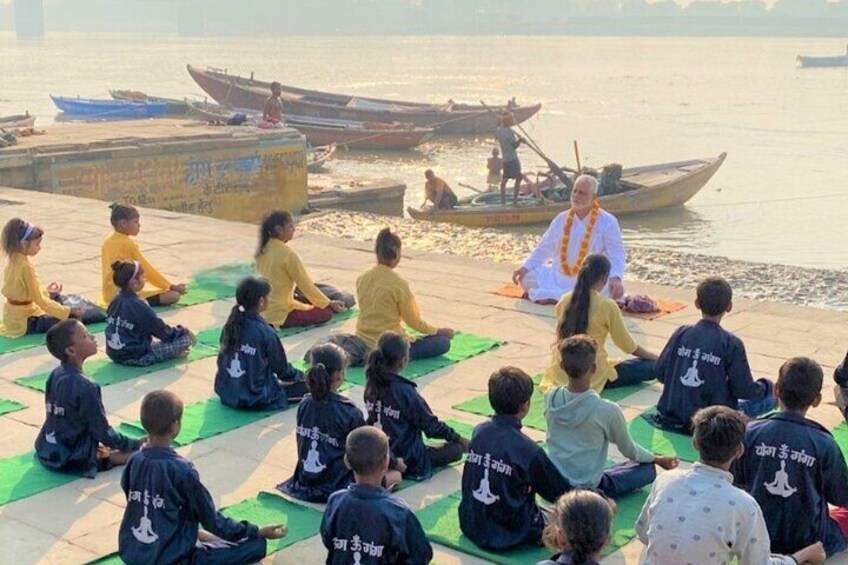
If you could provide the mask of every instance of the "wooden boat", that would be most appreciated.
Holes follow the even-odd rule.
[[[135,101],[101,100],[64,97],[49,95],[58,109],[68,115],[84,118],[146,118],[163,116],[167,110],[167,103]]]
[[[140,91],[128,90],[109,90],[110,95],[114,100],[127,101],[135,101],[161,103],[167,104],[166,115],[173,116],[183,116],[187,114],[189,109],[188,103],[184,100],[152,96]]]
[[[599,197],[602,207],[614,215],[621,215],[683,205],[702,189],[723,163],[727,153],[722,153],[718,157],[637,167],[623,170],[620,184],[623,192]],[[500,206],[500,193],[484,193],[464,201],[452,210],[440,210],[435,212],[407,207],[408,214],[415,219],[478,227],[493,227],[528,224],[547,223],[560,213],[571,208],[568,200],[541,205],[532,197],[520,199],[518,206]]]
[[[403,217],[403,203],[406,187],[404,183],[393,179],[385,178],[368,178],[370,179],[325,176],[309,178],[308,199],[310,205],[322,210],[335,209],[364,212],[376,214]]]
[[[344,120],[336,120],[286,115],[282,116],[287,125],[301,132],[313,146],[318,146],[334,144],[349,149],[388,150],[405,150],[421,145],[433,137],[434,133],[433,128],[419,128],[407,124],[367,123]],[[256,123],[259,113],[252,109],[230,108],[203,102],[190,102],[189,115],[207,121],[226,124],[235,114],[244,113]]]
[[[326,162],[332,158],[336,150],[336,146],[334,143],[329,145],[310,148],[307,153],[307,166],[308,172],[314,173],[322,170]]]
[[[797,62],[800,67],[810,68],[821,67],[839,67],[848,66],[848,54],[844,55],[838,56],[822,56],[818,57],[812,56],[806,56],[798,55],[796,59]]]
[[[33,127],[37,117],[27,114],[23,114],[13,115],[0,117],[0,129],[12,129]]]
[[[494,132],[496,125],[496,117],[482,106],[449,102],[442,105],[438,105],[352,96],[336,94],[287,86],[282,86],[282,103],[286,114],[307,117],[350,120],[365,122],[407,122],[419,127],[432,127],[440,135],[465,135]],[[261,111],[270,93],[270,83],[228,74],[219,70],[203,70],[187,65],[188,72],[199,86],[219,103],[224,105]],[[537,113],[541,107],[540,103],[529,106],[520,106],[511,102],[508,106],[518,123],[525,121]],[[502,112],[507,106],[493,106],[494,112]]]

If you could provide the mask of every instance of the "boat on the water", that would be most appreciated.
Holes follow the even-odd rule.
[[[6,116],[0,116],[0,129],[7,129],[26,128],[33,127],[37,118],[27,113],[25,114],[21,114]]]
[[[334,144],[349,149],[390,150],[407,150],[423,144],[434,136],[434,128],[422,128],[407,124],[375,122],[362,122],[304,117],[285,114],[283,118],[285,124],[301,132],[313,146],[318,146]],[[189,114],[204,121],[224,123],[234,123],[234,118],[239,114],[244,114],[247,119],[258,123],[260,113],[253,109],[229,108],[204,102],[190,102]]]
[[[839,67],[848,66],[848,54],[844,55],[838,56],[806,56],[798,55],[796,59],[797,62],[800,67],[810,68],[823,67]]]
[[[159,103],[163,103],[167,104],[166,115],[173,116],[182,116],[186,115],[189,109],[188,103],[184,100],[162,97],[152,96],[140,91],[130,90],[109,90],[110,95],[114,100],[127,101],[135,101]]]
[[[392,122],[411,123],[419,127],[435,128],[438,135],[467,135],[493,132],[497,125],[495,115],[481,105],[460,104],[450,101],[444,104],[430,104],[372,98],[330,93],[287,86],[282,86],[281,100],[285,114],[306,117],[349,120],[364,122]],[[229,74],[225,71],[212,69],[204,70],[188,65],[188,72],[199,86],[219,103],[228,106],[262,111],[269,95],[271,83]],[[508,108],[514,115],[517,124],[525,121],[537,113],[541,107],[540,103],[528,106],[521,106],[511,102],[505,106],[491,106],[497,114]]]
[[[133,118],[146,118],[164,116],[169,106],[165,103],[138,101],[105,100],[63,97],[50,95],[55,105],[66,115],[90,119]]]
[[[307,153],[307,168],[308,172],[313,173],[321,171],[328,160],[330,160],[336,151],[336,146],[334,143],[329,145],[310,148]]]
[[[618,190],[613,194],[599,196],[599,200],[604,209],[616,215],[623,215],[682,205],[703,188],[723,163],[727,153],[723,153],[716,157],[623,169]],[[453,210],[432,210],[407,207],[408,214],[415,219],[477,227],[493,227],[517,225],[547,223],[560,213],[570,208],[569,191],[560,186],[545,192],[547,197],[560,199],[543,205],[532,197],[520,198],[518,206],[501,206],[499,193],[489,192],[462,200]]]

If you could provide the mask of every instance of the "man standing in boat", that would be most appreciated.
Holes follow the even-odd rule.
[[[513,273],[513,281],[524,289],[529,299],[539,303],[548,304],[556,303],[562,295],[573,290],[579,272],[586,257],[591,254],[603,254],[611,261],[611,270],[608,283],[604,290],[605,295],[615,299],[624,295],[623,279],[625,264],[625,251],[620,228],[616,217],[601,208],[597,198],[598,180],[588,175],[581,175],[576,179],[571,195],[571,208],[555,217],[535,249],[520,268]]]
[[[263,112],[263,121],[276,125],[282,123],[282,113],[283,109],[282,102],[280,97],[282,92],[280,83],[275,81],[270,84],[271,94],[265,104]]]
[[[508,110],[503,113],[501,120],[501,124],[496,131],[496,136],[500,145],[503,162],[503,171],[500,185],[501,205],[506,205],[506,200],[505,193],[507,182],[511,179],[515,180],[513,199],[513,205],[517,205],[522,176],[521,165],[517,152],[517,148],[521,144],[522,140],[511,128],[515,123],[514,115]]]

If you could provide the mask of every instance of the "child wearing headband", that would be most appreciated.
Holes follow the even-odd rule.
[[[13,218],[7,222],[2,232],[2,248],[8,259],[4,273],[2,293],[6,300],[3,310],[3,322],[0,326],[0,336],[15,338],[28,334],[44,333],[61,320],[82,315],[83,309],[72,309],[50,299],[49,292],[61,292],[61,287],[55,283],[44,289],[29,258],[39,253],[44,232],[40,228],[19,218]]]
[[[105,331],[107,356],[114,362],[125,365],[146,366],[186,356],[195,342],[195,336],[188,330],[181,326],[171,327],[158,317],[149,304],[137,294],[144,286],[146,281],[144,267],[137,261],[117,261],[112,264],[113,282],[120,291],[108,306],[107,326]]]
[[[176,303],[187,291],[186,284],[173,284],[152,265],[142,254],[138,245],[132,238],[140,232],[140,215],[138,209],[130,205],[114,203],[110,206],[111,210],[110,220],[115,231],[104,241],[101,252],[102,280],[102,300],[104,304],[109,304],[119,291],[113,281],[112,264],[117,261],[138,261],[146,274],[147,287],[139,290],[139,296],[147,300],[151,306],[164,306]]]

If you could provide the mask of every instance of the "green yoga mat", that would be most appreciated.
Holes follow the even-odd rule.
[[[844,422],[835,427],[831,432],[836,442],[839,446],[845,459],[848,460],[848,425]]]
[[[43,467],[35,458],[35,451],[25,453],[0,460],[0,506],[11,502],[34,495],[79,479],[79,476],[54,472]]]
[[[537,387],[541,380],[541,375],[532,377],[535,385],[529,413],[522,422],[523,426],[542,431],[547,431],[547,426],[544,411],[545,404],[544,395]],[[490,417],[493,412],[487,395],[482,395],[453,406],[453,408],[460,411]],[[616,402],[648,386],[649,382],[641,384],[603,390],[601,397],[611,401]]]
[[[323,513],[314,509],[291,502],[279,496],[261,491],[257,497],[245,500],[222,510],[222,514],[238,521],[247,521],[260,527],[269,525],[284,524],[288,529],[286,536],[278,540],[267,540],[267,555],[272,554],[319,533]],[[123,562],[116,553],[93,561],[87,565],[121,565]]]
[[[684,461],[694,462],[699,460],[699,456],[692,444],[691,436],[657,428],[647,421],[644,417],[656,413],[656,409],[651,409],[633,419],[627,426],[633,439],[648,450],[658,455],[676,457]]]
[[[505,565],[524,565],[541,561],[550,558],[552,552],[541,546],[524,546],[508,551],[491,552],[480,548],[464,536],[460,530],[458,510],[461,499],[461,492],[456,492],[443,499],[420,510],[416,514],[426,534],[431,541],[492,562]],[[616,500],[618,512],[613,521],[611,541],[602,553],[609,555],[633,539],[636,534],[634,524],[651,489],[647,487]]]
[[[281,411],[280,410],[262,411],[252,411],[238,410],[224,406],[217,398],[188,405],[184,407],[181,431],[173,443],[177,446],[183,446],[237,429],[268,417]],[[136,439],[144,437],[146,434],[140,422],[129,423],[121,423],[116,429],[123,434]]]
[[[410,362],[400,374],[409,379],[415,379],[440,369],[481,354],[502,345],[504,341],[461,332],[457,332],[451,342],[451,348],[445,355],[427,359],[421,359]],[[345,377],[346,381],[362,386],[366,384],[365,372],[363,367],[352,367],[347,369]]]
[[[26,408],[26,406],[15,401],[3,398],[0,398],[0,415],[4,415],[10,413],[22,410]]]

